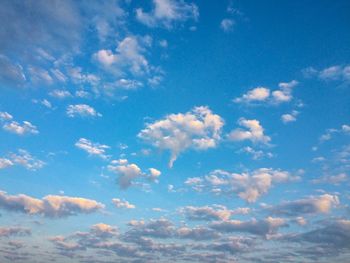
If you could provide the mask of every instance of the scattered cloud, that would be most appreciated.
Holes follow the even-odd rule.
[[[134,209],[136,206],[132,204],[131,204],[127,201],[116,198],[112,199],[113,204],[118,208]]]
[[[75,105],[69,105],[66,112],[69,118],[70,117],[72,118],[77,117],[102,117],[102,114],[97,112],[94,108],[88,105],[84,104],[77,104]]]
[[[146,128],[141,131],[138,135],[138,137],[151,144],[155,147],[161,149],[171,151],[171,157],[169,163],[170,168],[181,152],[182,152],[188,149],[204,150],[216,147],[218,142],[220,139],[221,129],[224,124],[223,120],[219,115],[213,114],[211,110],[207,107],[202,106],[200,107],[196,107],[189,112],[185,113],[171,114],[160,120],[146,125]]]
[[[187,3],[183,0],[153,0],[154,7],[150,12],[146,12],[141,8],[136,8],[136,17],[138,21],[150,27],[164,27],[170,29],[174,27],[174,24],[181,23],[191,19],[195,21],[198,19],[199,15],[198,7],[193,3]]]
[[[271,141],[270,137],[264,134],[264,128],[263,128],[258,120],[248,120],[244,118],[240,118],[238,121],[238,124],[247,129],[244,129],[238,128],[232,131],[228,134],[228,139],[232,141],[241,141],[248,140],[254,143],[260,143],[267,144]]]
[[[32,215],[37,214],[42,215],[46,217],[57,218],[69,216],[74,215],[81,213],[92,213],[104,208],[104,205],[94,200],[77,197],[60,196],[52,195],[48,195],[40,199],[39,199],[22,194],[16,195],[9,195],[5,192],[1,191],[0,194],[0,208],[10,211],[19,212]]]
[[[187,219],[192,220],[202,220],[206,221],[217,220],[227,220],[230,218],[231,214],[231,210],[227,209],[225,206],[217,205],[215,206],[205,206],[201,207],[187,206],[179,209],[179,212],[184,215]]]
[[[285,124],[292,122],[295,122],[296,120],[296,118],[299,113],[298,111],[293,110],[291,113],[283,114],[281,117],[282,122]]]
[[[222,20],[220,24],[220,28],[225,32],[229,32],[232,31],[235,24],[235,21],[232,19],[226,18]]]
[[[75,144],[75,146],[85,151],[91,155],[95,155],[100,157],[104,159],[106,159],[110,156],[106,155],[106,149],[107,149],[111,148],[107,145],[96,143],[84,138],[80,138]]]
[[[4,237],[19,236],[24,236],[32,234],[30,229],[21,227],[14,226],[12,227],[0,227],[0,237]]]
[[[342,85],[349,85],[350,83],[350,65],[335,65],[320,70],[316,69],[313,67],[309,67],[303,70],[302,71],[305,77],[310,78],[318,78],[319,80],[326,81],[336,81],[342,83]]]

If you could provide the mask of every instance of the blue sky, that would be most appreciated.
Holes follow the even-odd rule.
[[[0,51],[0,262],[170,262],[327,262],[331,261],[346,262],[350,255],[350,179],[350,91],[350,1],[219,1],[159,0],[135,1],[16,1],[2,0],[1,4]]]

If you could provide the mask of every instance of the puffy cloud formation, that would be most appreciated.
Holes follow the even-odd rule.
[[[136,16],[137,20],[146,25],[150,27],[164,27],[169,28],[173,27],[173,23],[184,22],[189,19],[198,20],[199,14],[198,7],[193,3],[187,3],[183,0],[153,0],[154,8],[148,13],[141,8],[136,8]]]
[[[17,236],[29,235],[31,234],[31,230],[27,228],[19,227],[15,226],[17,227],[0,227],[0,237],[4,237]]]
[[[5,192],[1,191],[0,194],[0,208],[10,211],[20,212],[28,214],[37,214],[42,215],[46,217],[58,218],[63,217],[74,215],[81,213],[92,213],[104,208],[104,205],[94,200],[76,197],[49,195],[46,196],[41,199],[34,198],[23,194],[15,195],[9,195]]]
[[[101,237],[108,237],[115,236],[119,233],[118,232],[116,228],[111,226],[107,224],[101,223],[99,223],[92,226],[90,232],[96,236]]]
[[[149,168],[149,174],[142,172],[141,168],[137,165],[133,163],[130,164],[127,159],[120,159],[118,160],[112,160],[110,164],[108,167],[109,170],[118,174],[118,183],[121,189],[126,189],[132,185],[133,184],[137,184],[137,182],[134,182],[140,179],[147,179],[150,181],[157,182],[158,178],[161,174],[162,173],[158,170],[154,168]]]
[[[100,143],[95,143],[89,140],[84,138],[80,138],[75,144],[75,146],[85,151],[91,155],[95,155],[105,159],[109,157],[105,154],[106,149],[107,149],[111,148],[107,145],[99,144]]]
[[[280,170],[275,170],[271,168],[261,168],[251,172],[237,173],[232,173],[222,170],[215,170],[208,175],[203,177],[199,177],[189,178],[185,181],[185,185],[189,186],[194,190],[200,192],[208,191],[217,195],[227,195],[236,194],[238,197],[251,203],[256,201],[261,195],[266,194],[273,185],[277,183],[283,183],[298,180],[299,176],[292,176],[289,172]]]
[[[118,208],[134,209],[135,207],[135,205],[129,203],[128,201],[122,200],[118,198],[113,198],[115,199],[112,199],[113,204]]]
[[[296,118],[299,113],[300,112],[293,110],[295,111],[290,112],[292,113],[283,114],[281,117],[282,122],[286,124],[287,123],[291,122],[295,122],[296,120]]]
[[[245,128],[245,129],[238,128],[230,132],[228,135],[229,140],[236,141],[241,141],[248,140],[254,143],[262,143],[266,144],[270,142],[271,138],[268,136],[264,134],[264,128],[263,128],[258,120],[248,120],[244,118],[240,118],[238,121],[239,125]]]
[[[273,207],[269,209],[275,214],[282,215],[295,216],[313,214],[329,213],[333,207],[337,207],[340,203],[338,197],[335,195],[324,194],[319,196],[313,196],[303,199],[288,201],[281,204]]]
[[[39,132],[36,126],[32,124],[32,123],[28,121],[24,121],[21,123],[18,122],[13,120],[13,116],[7,112],[0,112],[0,122],[3,122],[3,129],[9,132],[14,133],[19,135],[32,134],[38,134]]]
[[[187,219],[192,220],[202,220],[206,221],[215,220],[228,220],[233,212],[224,206],[218,205],[215,206],[205,206],[201,207],[187,206],[180,209],[179,212],[184,215]]]
[[[72,118],[77,117],[100,117],[103,115],[99,113],[94,109],[94,108],[88,105],[84,104],[78,104],[74,105],[69,105],[67,108],[66,112],[68,116]]]
[[[344,85],[348,85],[350,82],[350,65],[333,65],[335,66],[330,66],[330,67],[319,70],[312,67],[307,68],[303,70],[305,77],[315,77],[321,80],[328,81],[339,81],[343,83]]]
[[[268,217],[261,220],[252,219],[254,220],[246,221],[232,220],[228,221],[214,222],[209,226],[214,229],[224,233],[239,232],[243,232],[249,233],[255,235],[267,237],[267,236],[275,233],[280,227],[287,226],[285,219],[279,218]]]
[[[345,124],[343,124],[340,128],[336,129],[337,128],[333,128],[327,129],[325,133],[320,136],[319,141],[322,142],[330,140],[333,138],[333,135],[340,134],[350,135],[350,126]]]
[[[138,137],[160,149],[169,150],[171,153],[171,157],[169,163],[170,168],[181,152],[185,151],[187,149],[205,150],[207,149],[216,147],[218,142],[220,139],[221,130],[224,124],[223,120],[219,115],[213,114],[211,110],[207,107],[202,106],[193,108],[191,111],[184,114],[180,113],[176,114],[171,114],[162,119],[149,124],[138,135]]]
[[[292,92],[293,88],[298,85],[298,81],[293,80],[290,82],[283,82],[279,83],[279,89],[272,91],[268,88],[264,87],[258,87],[248,91],[248,92],[240,97],[236,98],[233,100],[235,103],[254,104],[260,104],[265,103],[272,104],[278,104],[291,101],[293,97]]]
[[[265,152],[262,150],[257,150],[249,146],[245,146],[247,147],[244,147],[237,152],[242,153],[244,153],[249,154],[252,158],[254,160],[258,160],[264,158],[272,158],[274,155],[270,152]]]
[[[33,156],[27,151],[23,149],[19,149],[17,153],[13,153],[9,154],[8,158],[0,158],[0,169],[2,169],[15,165],[23,166],[25,168],[32,171],[35,171],[42,168],[45,164],[46,163],[42,161]]]
[[[62,99],[72,97],[74,96],[68,91],[66,90],[60,90],[56,89],[50,92],[49,93],[50,96],[55,98]]]

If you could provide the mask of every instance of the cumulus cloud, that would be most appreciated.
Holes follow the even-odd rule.
[[[35,171],[42,168],[45,164],[45,162],[31,155],[28,151],[23,149],[19,149],[17,153],[11,153],[9,156],[9,158],[12,164],[14,165],[18,165],[22,166],[27,169],[33,171]]]
[[[118,183],[121,188],[124,189],[130,187],[133,181],[134,180],[143,176],[141,169],[135,164],[131,164],[125,163],[127,164],[113,165],[113,164],[108,166],[108,169],[118,174],[119,175],[118,179]]]
[[[340,203],[338,197],[334,195],[325,194],[320,196],[312,196],[307,198],[290,201],[285,202],[279,205],[273,207],[269,209],[275,214],[281,215],[294,216],[304,215],[317,214],[325,214],[330,212],[332,208],[337,207]]]
[[[248,91],[248,92],[240,97],[234,99],[233,101],[236,103],[242,103],[248,105],[258,105],[264,103],[270,105],[275,105],[291,101],[293,97],[292,92],[293,88],[298,85],[298,81],[293,80],[289,82],[282,82],[278,84],[279,87],[280,88],[272,91],[268,88],[264,87],[258,87]]]
[[[6,158],[0,158],[0,169],[3,169],[13,165],[13,162],[10,160]]]
[[[268,217],[261,220],[252,219],[254,220],[246,221],[233,220],[216,222],[209,224],[211,228],[223,233],[228,233],[237,232],[248,233],[259,236],[268,237],[268,235],[275,234],[280,227],[288,226],[285,220],[281,218]]]
[[[128,201],[119,199],[120,198],[115,198],[113,199],[112,200],[113,204],[118,208],[134,209],[136,206],[132,204],[131,205]]]
[[[196,227],[192,228],[186,227],[181,227],[176,230],[177,237],[181,238],[195,240],[195,241],[210,240],[216,239],[220,237],[220,235],[218,232],[211,229],[209,229],[205,227]]]
[[[337,128],[331,128],[326,130],[326,132],[319,137],[319,141],[322,142],[330,140],[333,138],[333,135],[340,134],[350,135],[350,126],[345,124],[343,124],[340,128],[336,129]]]
[[[100,157],[104,159],[108,159],[108,155],[106,155],[106,149],[107,149],[111,148],[107,145],[96,143],[84,138],[80,138],[75,144],[75,146],[85,151],[91,155],[95,155]]]
[[[171,157],[169,163],[170,168],[181,152],[189,149],[204,150],[216,147],[218,142],[220,139],[221,130],[224,123],[223,119],[219,115],[213,114],[209,108],[201,106],[202,107],[196,107],[189,112],[185,113],[171,114],[162,119],[149,124],[138,135],[138,137],[160,149],[171,151]]]
[[[84,104],[77,104],[75,105],[69,105],[67,108],[66,112],[68,116],[72,118],[77,117],[102,117],[102,114],[98,113],[94,108],[88,105]]]
[[[244,118],[240,118],[238,121],[239,125],[245,128],[245,129],[238,128],[232,131],[228,134],[228,139],[234,141],[241,141],[248,140],[254,143],[261,143],[266,144],[270,142],[271,138],[268,136],[264,134],[264,128],[263,128],[258,120],[248,120]]]
[[[293,110],[295,111],[290,112],[292,113],[283,114],[281,117],[282,122],[285,124],[292,122],[295,122],[296,120],[296,118],[299,113],[300,112]]]
[[[254,160],[259,160],[263,158],[272,158],[274,155],[270,152],[265,152],[262,150],[257,150],[249,146],[245,146],[247,147],[244,147],[237,152],[242,153],[244,153],[249,154],[252,158]]]
[[[175,23],[184,22],[191,19],[196,21],[199,16],[198,6],[193,3],[187,3],[183,0],[153,0],[154,8],[150,12],[146,12],[141,8],[136,8],[136,17],[138,21],[150,27],[165,27],[169,29],[173,27]]]
[[[349,85],[350,83],[350,65],[334,65],[329,67],[319,70],[313,67],[311,67],[307,68],[302,71],[305,77],[310,78],[318,78],[319,80],[328,81],[337,81],[343,84],[344,85]]]
[[[281,170],[275,170],[271,168],[261,168],[251,172],[237,173],[232,173],[222,170],[215,170],[208,175],[203,177],[199,177],[189,178],[185,181],[185,185],[192,188],[194,191],[201,192],[207,191],[217,195],[230,195],[235,194],[240,198],[249,202],[254,202],[261,196],[267,193],[274,184],[294,181],[300,178],[297,176],[292,176],[289,172]]]
[[[3,122],[3,129],[9,132],[14,133],[18,135],[33,134],[38,134],[39,132],[36,126],[32,124],[32,123],[28,121],[24,121],[21,123],[18,122],[13,120],[13,116],[7,112],[0,112],[0,122]]]
[[[179,210],[180,213],[184,215],[187,219],[192,220],[202,220],[206,221],[215,220],[228,220],[233,212],[224,206],[218,205],[214,206],[205,206],[201,207],[187,206],[180,209]]]
[[[56,98],[61,99],[72,97],[72,95],[69,91],[65,90],[60,90],[56,89],[54,90],[50,92],[49,91],[49,95]]]
[[[27,214],[38,214],[43,216],[48,217],[56,218],[65,217],[82,213],[92,213],[104,208],[104,205],[94,200],[77,197],[60,196],[52,195],[48,195],[40,199],[28,196],[24,194],[12,195],[8,195],[6,192],[0,191],[0,208],[4,209],[9,211],[20,212]]]

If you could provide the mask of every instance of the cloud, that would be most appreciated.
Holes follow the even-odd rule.
[[[327,141],[332,139],[334,134],[341,134],[350,135],[350,126],[345,124],[343,124],[340,128],[336,129],[335,128],[327,129],[325,133],[320,136],[319,141],[322,142]]]
[[[0,55],[0,82],[5,84],[8,85],[13,85],[18,87],[22,86],[25,82],[26,78],[24,74],[22,66],[13,62],[7,57],[3,55]],[[0,30],[0,34],[1,36],[1,32]]]
[[[290,122],[295,122],[296,120],[296,118],[299,113],[300,112],[293,110],[295,111],[291,111],[293,112],[287,114],[283,114],[281,117],[282,122],[285,124],[289,123]]]
[[[340,203],[338,197],[334,195],[325,194],[320,196],[313,196],[303,199],[296,200],[292,201],[288,201],[281,204],[268,209],[272,211],[274,214],[292,216],[306,215],[321,214],[325,214],[330,212],[332,208],[337,207]]]
[[[107,149],[111,148],[107,145],[96,143],[84,138],[80,138],[75,144],[75,146],[85,151],[91,155],[95,155],[100,157],[104,159],[107,159],[108,157],[105,153],[106,149]]]
[[[113,204],[118,208],[121,208],[132,209],[136,208],[135,205],[131,204],[127,201],[116,198],[115,198],[113,199],[112,200]]]
[[[108,166],[108,169],[118,174],[119,175],[118,179],[118,183],[121,188],[124,189],[130,187],[133,181],[134,180],[143,176],[143,174],[140,168],[135,164],[131,164],[125,163],[127,164],[113,165],[113,164]]]
[[[150,27],[164,27],[170,29],[177,23],[184,22],[191,19],[196,21],[198,19],[199,15],[198,7],[193,3],[187,3],[183,0],[153,0],[154,8],[148,13],[141,8],[136,8],[136,17],[138,21]]]
[[[220,24],[220,28],[225,32],[229,32],[232,31],[235,24],[235,21],[232,19],[226,18],[222,20]]]
[[[330,67],[319,70],[312,67],[307,68],[303,70],[302,71],[305,77],[310,78],[317,78],[320,80],[329,82],[330,81],[334,81],[341,82],[343,86],[344,85],[349,85],[350,83],[350,65],[333,65],[335,66],[330,66]]]
[[[0,169],[3,169],[13,165],[13,162],[10,160],[6,158],[0,158]]]
[[[258,87],[248,91],[248,92],[240,97],[234,99],[233,102],[238,103],[249,105],[261,105],[265,103],[267,105],[276,105],[287,102],[291,101],[293,97],[292,92],[293,88],[299,84],[297,80],[293,80],[289,82],[282,82],[278,84],[279,88],[280,89],[272,91],[268,88],[264,87]]]
[[[7,112],[0,112],[0,121],[8,121],[13,119],[13,116]]]
[[[51,96],[56,98],[61,99],[72,97],[72,95],[69,91],[65,90],[60,90],[56,89],[52,91],[48,94]]]
[[[39,132],[36,126],[32,124],[32,123],[28,121],[24,121],[21,123],[18,122],[13,120],[13,116],[7,112],[0,112],[0,122],[3,122],[3,129],[9,132],[14,133],[18,135],[33,134],[38,134]]]
[[[247,129],[244,129],[238,128],[232,131],[228,134],[228,139],[232,141],[240,141],[249,140],[254,143],[261,143],[266,144],[270,142],[272,139],[268,136],[264,134],[264,128],[263,128],[258,120],[248,120],[244,118],[240,118],[238,121],[239,126],[240,125]]]
[[[268,217],[259,221],[255,219],[248,221],[243,221],[235,220],[216,222],[210,224],[210,228],[211,228],[223,233],[229,233],[236,232],[249,233],[255,235],[266,237],[277,232],[277,230],[281,227],[287,226],[285,219],[279,218]]]
[[[220,234],[215,231],[214,230],[203,227],[196,227],[192,228],[186,227],[181,227],[176,230],[176,233],[179,238],[195,240],[195,241],[210,240],[216,239],[220,237]]]
[[[221,130],[224,123],[223,119],[219,115],[213,114],[211,110],[207,107],[202,106],[193,108],[191,111],[184,114],[180,113],[176,114],[171,114],[162,119],[149,124],[137,136],[155,147],[161,149],[171,151],[171,157],[169,163],[170,168],[181,152],[182,152],[188,149],[205,150],[216,147],[218,142],[220,139]]]
[[[0,208],[10,211],[19,212],[32,215],[37,214],[42,215],[46,217],[57,218],[70,216],[79,214],[80,213],[86,213],[84,214],[95,212],[105,207],[104,205],[94,200],[77,197],[60,196],[52,195],[48,195],[40,199],[34,198],[23,194],[15,195],[8,195],[6,192],[0,191]]]
[[[14,165],[18,165],[22,166],[27,169],[33,171],[35,171],[42,168],[45,164],[43,161],[38,159],[30,154],[27,150],[21,149],[20,150],[19,148],[18,153],[11,153],[9,156],[9,158],[12,164]]]
[[[230,218],[232,211],[228,209],[224,206],[218,205],[212,207],[210,206],[197,207],[191,206],[187,206],[179,209],[179,212],[184,215],[187,219],[192,220],[202,220],[206,221],[217,220],[227,220]]]
[[[147,223],[143,221],[136,221],[134,220],[129,222],[129,225],[133,227],[126,234],[129,236],[138,237],[142,236],[149,237],[164,238],[168,238],[172,237],[175,233],[175,227],[173,223],[166,219],[162,218],[156,220],[152,219],[148,222]]]
[[[348,181],[349,179],[346,173],[340,173],[336,175],[327,175],[317,179],[313,179],[311,182],[315,184],[328,184],[339,185]],[[0,166],[1,168],[1,164]]]
[[[259,160],[266,157],[267,158],[272,158],[274,155],[270,152],[265,152],[261,150],[256,150],[253,148],[249,146],[247,146],[237,151],[240,153],[245,153],[251,155],[253,160]]]
[[[17,227],[0,227],[0,237],[20,236],[30,235],[31,234],[31,230],[27,228],[19,227],[15,226]]]
[[[222,170],[215,170],[208,175],[203,177],[199,177],[189,178],[185,181],[185,185],[192,188],[194,191],[201,192],[210,192],[216,195],[230,195],[235,194],[240,198],[250,203],[255,202],[258,198],[267,193],[274,184],[280,183],[284,183],[298,180],[299,176],[293,176],[288,172],[280,170],[275,170],[271,168],[261,168],[251,172],[237,173],[232,173]]]
[[[97,61],[106,69],[117,74],[121,75],[125,69],[125,73],[130,73],[135,76],[144,75],[150,73],[152,67],[149,63],[145,56],[146,51],[150,44],[151,38],[146,36],[146,37],[127,36],[117,44],[116,53],[110,50],[102,49],[93,55],[93,58]],[[121,84],[127,84],[125,83],[118,83]]]
[[[149,180],[153,181],[157,181],[160,175],[161,175],[161,171],[158,170],[154,168],[149,168],[149,177],[148,175]]]
[[[94,108],[88,105],[84,104],[78,104],[74,105],[69,105],[66,112],[68,116],[72,118],[77,117],[102,117],[102,114],[98,113]]]

